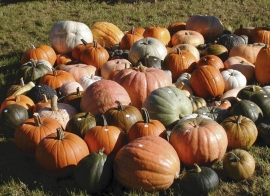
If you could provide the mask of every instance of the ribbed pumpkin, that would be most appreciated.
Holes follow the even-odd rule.
[[[36,47],[32,44],[31,43],[32,48],[27,50],[22,56],[20,61],[21,61],[22,64],[24,64],[31,60],[29,59],[38,60],[45,60],[49,62],[51,66],[55,66],[54,65],[56,61],[56,54],[53,48],[47,45],[41,45],[37,47]]]
[[[110,48],[116,44],[118,44],[121,40],[124,35],[124,33],[117,26],[112,23],[108,22],[95,22],[90,28],[93,35],[93,39],[98,41],[96,42],[108,49],[109,48]]]
[[[199,108],[193,113],[204,115],[219,123],[220,123],[229,116],[229,115],[228,111],[220,107],[216,106],[203,106]]]
[[[154,90],[158,88],[167,86],[172,85],[171,78],[162,70],[161,70],[154,68],[150,68],[146,67],[141,64],[137,67],[124,69],[114,76],[113,80],[121,85],[127,91],[129,95],[131,100],[131,104],[139,109],[141,108],[143,103],[148,95]]]
[[[47,96],[44,94],[42,94],[42,100],[36,103],[35,104],[33,107],[33,113],[35,113],[39,111],[40,108],[41,110],[41,108],[46,106],[50,104],[51,104],[51,99],[48,100]]]
[[[147,109],[143,108],[141,108],[142,116],[143,116],[143,120],[138,121],[133,124],[130,128],[128,132],[128,141],[130,142],[137,138],[145,136],[154,135],[159,136],[165,139],[167,139],[167,134],[165,126],[159,121],[157,120],[150,119],[149,113],[148,113]]]
[[[217,56],[216,55],[208,54],[209,55],[205,55],[202,57],[200,59],[197,63],[197,66],[210,65],[216,67],[219,71],[223,71],[225,68],[223,61]]]
[[[228,49],[224,46],[220,44],[212,44],[210,45],[202,52],[204,56],[205,55],[209,55],[209,54],[218,56],[223,62],[228,59],[229,53]]]
[[[256,43],[261,43],[268,44],[269,46],[270,42],[270,28],[268,27],[257,27],[253,29],[251,33],[251,37],[253,42]]]
[[[85,90],[81,100],[80,107],[82,112],[89,112],[94,115],[97,116],[105,113],[109,108],[117,106],[118,105],[114,102],[116,101],[120,101],[123,105],[129,105],[131,102],[130,96],[127,92],[121,85],[114,81],[110,80],[100,80],[92,84]]]
[[[225,92],[231,89],[237,88],[240,87],[245,87],[247,84],[247,80],[244,74],[243,75],[240,71],[232,69],[228,69],[221,71],[221,74],[224,80],[225,86],[224,92],[225,90]]]
[[[107,121],[108,125],[113,125],[118,127],[122,129],[126,134],[128,133],[131,126],[138,121],[144,120],[143,119],[142,115],[139,109],[131,105],[123,105],[121,102],[117,101],[116,100],[117,107],[113,107],[108,109],[105,113],[104,115]]]
[[[263,88],[261,86],[257,85],[248,85],[244,87],[240,90],[239,91],[237,94],[237,97],[240,99],[245,99],[249,100],[251,96],[257,93],[259,93],[264,92]]]
[[[131,189],[149,191],[165,190],[171,186],[175,179],[179,178],[180,166],[180,161],[174,148],[164,139],[158,136],[145,136],[136,139],[121,148],[116,155],[114,161],[114,175],[117,181],[124,186]]]
[[[57,128],[61,127],[61,125],[57,120],[50,118],[44,117],[40,117],[38,113],[34,113],[32,118],[30,118],[24,121],[17,127],[15,132],[14,135],[14,142],[17,148],[22,152],[27,155],[31,156],[35,156],[35,154],[36,148],[38,144],[43,138],[52,133],[54,133]]]
[[[139,33],[135,29],[135,27],[131,27],[133,28],[128,32],[125,33],[121,39],[121,40],[119,44],[119,48],[122,50],[129,50],[134,43],[139,40],[144,38],[143,34]]]
[[[86,133],[84,137],[84,141],[85,141],[89,149],[90,153],[96,152],[100,149],[104,147],[104,152],[106,155],[110,155],[114,156],[126,143],[127,141],[127,137],[125,133],[118,127],[112,125],[108,125],[106,119],[104,115],[102,115],[103,122],[102,125],[97,125],[89,129]]]
[[[186,50],[182,50],[179,48],[175,48],[177,49],[173,50],[167,54],[164,60],[163,67],[164,70],[170,70],[172,73],[172,81],[175,82],[178,78],[182,74],[185,72],[192,73],[194,69],[194,67],[196,63],[196,59],[192,53]]]
[[[206,106],[207,104],[204,98],[192,95],[187,98],[189,98],[192,105],[193,111],[194,112],[198,109],[203,106]]]
[[[226,151],[228,143],[227,135],[223,127],[215,121],[213,120],[198,116],[199,117],[187,119],[183,121],[179,121],[174,127],[171,131],[169,141],[174,148],[177,152],[182,164],[188,167],[193,167],[194,163],[198,164],[200,166],[209,166],[214,164],[222,159]]]
[[[196,61],[199,61],[201,57],[200,58],[200,53],[198,49],[196,49],[198,48],[194,46],[189,44],[179,44],[177,45],[172,47],[170,51],[172,51],[176,49],[176,48],[180,48],[180,50],[186,50],[192,53],[196,59]]]
[[[190,101],[188,97],[179,89],[175,87],[171,86],[165,86],[167,87],[162,87],[155,90],[150,93],[147,97],[142,107],[146,108],[149,113],[151,119],[159,120],[165,127],[173,126],[175,122],[176,122],[181,118],[188,114],[191,114],[193,109]]]
[[[199,45],[204,44],[204,38],[201,33],[197,32],[198,31],[188,30],[181,30],[177,32],[172,36],[171,41],[172,46],[175,46],[181,44],[189,44],[196,47]]]
[[[50,175],[55,177],[60,178],[66,177],[72,175],[76,166],[81,159],[90,154],[87,146],[83,139],[76,135],[72,133],[65,132],[62,128],[57,128],[55,133],[51,133],[41,140],[37,146],[35,155],[37,163],[41,169]]]
[[[270,84],[270,67],[269,63],[270,57],[270,49],[269,45],[266,45],[259,51],[256,59],[256,62],[254,63],[255,67],[255,77],[257,81],[261,84],[266,85],[266,84]]]
[[[257,124],[258,135],[260,139],[264,144],[269,145],[270,145],[270,118],[267,118],[263,119],[263,121]]]
[[[165,27],[157,26],[150,26],[146,28],[145,29],[145,30],[143,34],[144,37],[152,37],[159,40],[160,41],[165,45],[167,45],[169,42],[171,38],[169,30]]]
[[[80,111],[80,105],[81,99],[83,95],[84,91],[82,89],[81,91],[79,87],[77,87],[75,92],[70,93],[64,96],[63,103],[68,104],[72,106],[78,111]]]
[[[264,118],[270,118],[270,94],[268,93],[263,92],[259,92],[254,94],[250,97],[250,101],[251,101],[257,104],[261,109],[263,113]]]
[[[192,72],[190,80],[190,84],[195,94],[200,97],[207,99],[211,99],[219,96],[223,94],[225,88],[225,84],[222,76],[220,72],[217,68],[214,67],[209,65],[204,65],[206,66],[200,66]]]

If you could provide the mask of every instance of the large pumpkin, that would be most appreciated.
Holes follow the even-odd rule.
[[[121,148],[116,155],[114,161],[114,175],[117,181],[121,184],[131,189],[149,191],[164,190],[170,187],[176,178],[177,179],[179,177],[180,167],[180,161],[174,148],[164,139],[158,136],[145,136],[136,139],[130,142],[126,145]]]
[[[49,40],[52,47],[56,52],[57,53],[62,54],[66,54],[71,53],[72,49],[76,46],[80,44],[81,44],[81,39],[83,39],[88,43],[93,41],[93,36],[91,31],[89,27],[85,24],[80,22],[72,21],[59,21],[53,25],[49,33]]]
[[[154,68],[147,68],[141,64],[136,68],[129,68],[121,70],[118,74],[117,73],[113,79],[113,80],[121,85],[127,91],[129,95],[131,100],[131,104],[139,109],[141,108],[143,103],[148,95],[154,90],[158,88],[167,86],[172,85],[171,78],[162,70],[161,70]]]
[[[266,85],[266,84],[270,84],[270,67],[269,63],[270,57],[270,46],[268,45],[267,45],[260,49],[260,50],[258,53],[256,60],[255,64],[254,62],[255,68],[255,77],[257,81],[261,84]]]
[[[221,160],[223,157],[226,151],[228,143],[227,135],[223,127],[215,121],[213,120],[198,116],[199,117],[184,120],[177,123],[171,131],[169,141],[176,150],[178,154],[179,158],[183,164],[188,167],[193,167],[194,163],[198,164],[200,166],[209,166]]]

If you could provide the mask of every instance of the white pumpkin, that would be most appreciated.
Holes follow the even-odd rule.
[[[128,59],[134,66],[137,65],[138,60],[143,57],[147,55],[145,54],[149,54],[149,56],[154,56],[159,58],[163,61],[167,54],[167,49],[163,43],[157,39],[156,39],[152,37],[146,37],[135,42],[131,47],[128,54]]]
[[[232,69],[222,70],[221,74],[224,80],[225,84],[225,92],[232,89],[240,87],[243,87],[247,85],[247,81],[245,76],[239,71]]]
[[[93,36],[91,31],[89,27],[85,24],[80,22],[72,21],[60,21],[56,23],[55,23],[51,29],[49,33],[49,40],[52,47],[55,51],[56,53],[63,54],[67,54],[71,52],[74,47],[82,43],[81,39],[83,39],[88,43],[94,42],[93,41]]]
[[[78,83],[80,82],[71,81],[64,83],[59,89],[59,93],[60,91],[61,96],[67,96],[68,94],[73,93],[77,91],[77,88],[79,88],[79,91],[83,91],[84,90],[80,83]]]
[[[86,90],[87,87],[91,85],[91,84],[100,80],[103,79],[101,76],[92,75],[90,76],[85,76],[80,79],[80,83],[83,89]]]

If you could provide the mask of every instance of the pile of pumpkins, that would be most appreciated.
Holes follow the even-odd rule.
[[[58,178],[73,175],[79,187],[92,193],[101,192],[115,179],[125,187],[138,190],[152,191],[168,189],[178,178],[187,192],[196,195],[205,195],[219,186],[219,176],[210,166],[222,160],[224,170],[228,177],[236,181],[244,180],[252,176],[255,169],[255,160],[247,150],[260,137],[266,144],[270,144],[268,129],[270,125],[270,86],[270,64],[270,31],[265,27],[247,28],[241,27],[232,33],[216,16],[193,15],[185,22],[176,22],[167,27],[151,26],[146,28],[134,27],[129,31],[123,32],[114,24],[107,22],[97,22],[90,27],[83,23],[72,21],[61,21],[54,24],[49,33],[50,45],[33,46],[23,54],[16,76],[16,84],[12,85],[7,92],[7,97],[1,104],[1,129],[8,137],[14,137],[14,143],[22,153],[35,158],[42,171]],[[187,168],[185,173],[181,174],[180,162],[182,167]]]

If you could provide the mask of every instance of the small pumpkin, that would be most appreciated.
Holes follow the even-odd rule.
[[[215,55],[209,54],[207,55],[205,55],[202,57],[200,59],[196,64],[197,66],[210,65],[216,67],[219,71],[223,71],[225,68],[223,61],[220,59],[221,58]]]
[[[81,99],[83,95],[84,91],[79,88],[81,87],[77,87],[75,92],[72,92],[66,95],[65,96],[63,100],[63,103],[68,104],[72,106],[78,111],[80,111],[80,105]]]
[[[119,48],[122,50],[129,50],[134,43],[139,40],[144,38],[143,34],[139,33],[135,29],[137,28],[133,27],[132,27],[130,31],[125,33],[121,39],[120,43],[119,44]]]
[[[220,44],[225,46],[228,50],[229,51],[235,46],[242,44],[247,44],[248,42],[248,37],[244,35],[240,35],[240,36],[233,34],[225,34],[220,37],[219,38],[217,42],[217,44]]]
[[[195,111],[195,113],[200,114],[207,116],[213,120],[219,123],[220,123],[229,116],[229,112],[227,110],[217,106],[203,106],[199,108]]]
[[[80,78],[79,84],[82,86],[83,90],[86,90],[86,88],[95,82],[100,81],[98,80],[104,79],[100,76],[98,76],[91,74],[93,75],[88,76],[84,76]]]
[[[225,92],[231,89],[237,88],[240,87],[245,87],[247,84],[247,80],[244,74],[243,75],[240,71],[232,69],[228,69],[221,71],[221,74],[224,80],[225,86],[224,92],[225,90]]]

